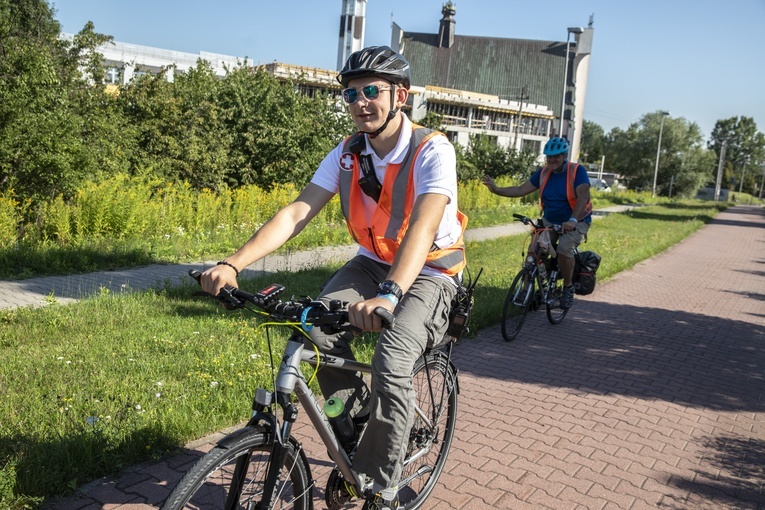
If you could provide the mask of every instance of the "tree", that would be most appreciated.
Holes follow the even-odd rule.
[[[93,53],[96,46],[109,38],[94,32],[92,25],[87,25],[71,42],[60,39],[60,25],[55,19],[51,8],[44,0],[0,0],[0,193],[13,189],[18,199],[45,200],[60,194],[70,195],[79,183],[94,171],[90,156],[94,129],[93,120],[82,112],[92,112],[88,82],[79,70],[82,65],[91,72],[91,78],[97,74]]]
[[[528,177],[536,159],[536,154],[531,151],[523,151],[519,152],[512,148],[499,146],[493,137],[483,134],[471,135],[468,146],[464,151],[458,150],[458,176],[460,180],[478,179],[485,174],[494,178],[500,176],[510,176],[517,179],[524,179]]]
[[[341,108],[336,100],[323,93],[310,97],[298,91],[298,83],[281,82],[263,70],[241,67],[235,69],[226,77],[220,99],[222,109],[226,112],[227,126],[232,135],[232,152],[234,176],[237,184],[255,184],[266,189],[277,183],[295,183],[299,185],[307,183],[322,160],[331,149],[345,137],[353,132],[352,122],[346,110]]]
[[[765,135],[758,131],[753,118],[741,116],[717,121],[713,129],[708,146],[719,157],[723,141],[727,140],[727,146],[725,157],[723,187],[728,187],[732,190],[741,189],[746,192],[753,194],[759,189],[760,183],[757,178],[761,175],[762,166],[765,162]],[[741,184],[743,174],[743,187]]]
[[[600,161],[603,155],[606,136],[604,129],[598,124],[590,121],[584,120],[583,122],[581,140],[581,147],[580,152],[583,157],[583,162],[586,166],[587,162]]]
[[[714,154],[703,147],[703,138],[698,125],[681,118],[665,117],[663,125],[657,180],[657,194],[668,196],[671,186],[673,196],[692,196],[713,174],[715,166]],[[644,115],[637,123],[631,124],[625,132],[616,127],[606,136],[605,153],[611,169],[625,177],[629,187],[637,189],[648,190],[652,189],[662,112],[655,112]]]

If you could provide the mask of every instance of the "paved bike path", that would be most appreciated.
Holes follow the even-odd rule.
[[[579,298],[563,324],[551,326],[541,311],[530,316],[517,340],[507,344],[496,327],[487,328],[455,348],[455,364],[460,368],[460,407],[455,440],[440,484],[423,508],[444,509],[651,509],[765,509],[765,236],[765,210],[744,206],[729,209],[688,239],[599,286],[593,295]],[[48,506],[65,510],[97,509],[142,510],[158,506],[194,460],[222,435],[216,434],[189,445],[182,453],[162,461],[131,467],[118,477],[99,480],[81,488],[80,495]],[[330,467],[325,450],[302,417],[296,431],[306,447],[316,483],[315,508],[325,508],[323,490]]]

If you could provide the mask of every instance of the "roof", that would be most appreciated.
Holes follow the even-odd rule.
[[[431,85],[495,95],[505,99],[518,99],[523,87],[527,86],[528,102],[548,106],[559,117],[562,97],[565,51],[565,42],[454,35],[453,45],[449,48],[438,48],[438,34],[413,33],[403,32],[401,51],[411,65],[413,84],[422,86]]]

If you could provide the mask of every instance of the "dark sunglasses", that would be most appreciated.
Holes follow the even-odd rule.
[[[392,90],[390,87],[386,88],[375,85],[367,85],[359,90],[352,88],[347,88],[343,90],[343,98],[346,103],[351,104],[355,103],[359,97],[359,92],[369,101],[375,101],[379,96],[381,91]]]

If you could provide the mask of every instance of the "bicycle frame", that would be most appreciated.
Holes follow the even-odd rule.
[[[336,437],[323,411],[321,404],[309,387],[302,374],[300,364],[304,362],[315,367],[319,366],[370,374],[372,365],[311,350],[305,348],[305,338],[301,332],[293,332],[287,342],[275,380],[276,402],[272,398],[273,394],[263,389],[256,390],[255,401],[257,405],[247,426],[255,426],[265,421],[274,429],[272,460],[268,470],[261,508],[270,508],[274,497],[285,446],[290,439],[291,428],[298,416],[298,410],[290,400],[290,395],[294,393],[326,448],[330,457],[346,481],[353,484],[358,494],[362,493],[364,482],[351,468],[351,461]],[[276,414],[270,407],[274,402],[283,409],[283,424],[279,430]],[[430,424],[430,420],[415,403],[415,412]],[[449,359],[451,352],[451,344],[449,344]],[[434,398],[431,387],[431,400]],[[401,480],[405,485],[409,481]]]

